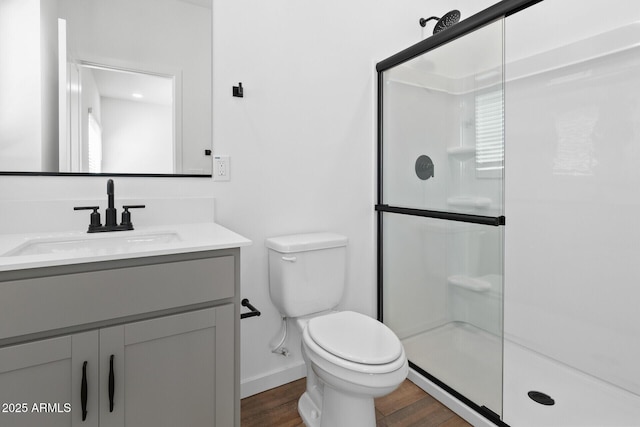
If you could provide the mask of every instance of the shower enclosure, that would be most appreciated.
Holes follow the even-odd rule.
[[[637,8],[614,21],[602,22],[601,17],[624,8],[624,1],[567,0],[559,1],[505,0],[377,64],[378,75],[378,242],[379,318],[401,338],[413,370],[428,379],[428,383],[475,410],[483,420],[502,426],[640,426],[640,309],[640,249],[639,202],[640,165],[640,12]],[[577,10],[575,22],[567,22],[566,16]]]

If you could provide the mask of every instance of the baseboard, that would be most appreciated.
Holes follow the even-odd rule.
[[[299,364],[250,378],[241,381],[241,398],[245,398],[299,379],[306,376],[306,367],[303,361]]]
[[[429,380],[421,375],[413,369],[409,369],[408,379],[442,403],[462,418],[475,427],[496,427],[496,425],[469,407],[449,393],[445,391]]]

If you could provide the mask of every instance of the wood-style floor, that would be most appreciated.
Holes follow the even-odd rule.
[[[400,427],[421,426],[461,427],[470,425],[446,407],[407,379],[403,384],[391,394],[375,400],[377,427]],[[304,426],[297,410],[297,402],[305,389],[305,378],[290,383],[241,400],[241,427],[300,427]]]

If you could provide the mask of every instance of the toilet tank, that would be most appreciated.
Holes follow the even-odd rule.
[[[270,298],[284,317],[299,317],[331,309],[337,306],[341,299],[344,290],[346,270],[346,247],[348,239],[344,236],[333,233],[312,233],[276,237],[267,239],[265,243],[268,249]]]

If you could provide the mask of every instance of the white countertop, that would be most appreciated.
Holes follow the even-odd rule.
[[[198,223],[194,224],[179,224],[160,226],[138,227],[134,230],[130,231],[106,232],[89,234],[83,231],[43,233],[0,234],[0,272],[7,271],[75,264],[175,254],[233,248],[252,245],[250,240],[226,228],[215,223]],[[177,240],[165,243],[155,243],[147,245],[135,245],[125,248],[112,248],[102,251],[91,250],[87,251],[37,254],[31,255],[7,256],[6,254],[30,242],[45,242],[53,240],[90,240],[95,245],[101,239],[108,239],[116,237],[141,237],[174,232],[177,236]]]

